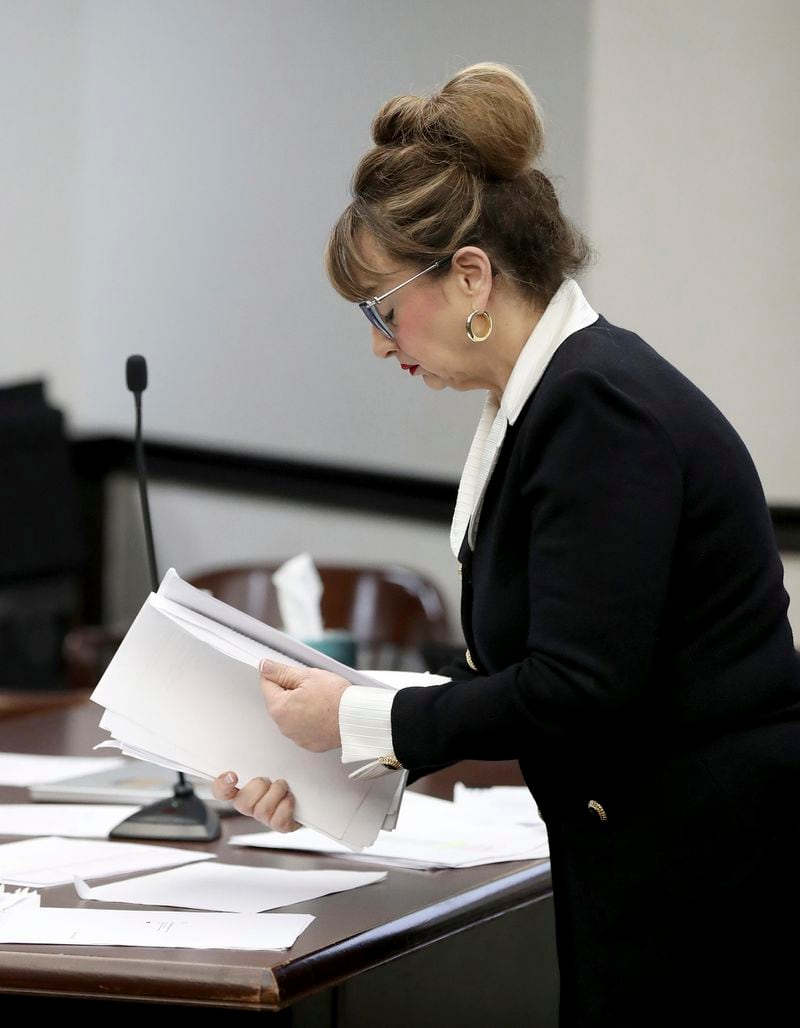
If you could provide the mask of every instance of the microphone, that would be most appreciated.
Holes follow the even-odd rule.
[[[126,379],[128,389],[135,394],[139,394],[145,391],[147,387],[147,366],[145,358],[140,355],[132,355],[128,357],[126,364]],[[137,400],[140,404],[141,399],[141,395],[137,395]]]
[[[220,837],[221,829],[218,816],[199,799],[182,772],[178,772],[178,779],[174,786],[172,797],[157,801],[139,810],[113,828],[108,836],[115,839],[153,839],[187,841],[212,841]],[[135,454],[140,497],[152,591],[157,592],[159,585],[147,490],[147,477],[142,434],[142,418],[141,397],[148,383],[147,366],[144,356],[131,354],[126,363],[126,381],[128,389],[134,394],[136,413]]]
[[[147,490],[147,477],[142,434],[142,394],[147,387],[148,380],[146,359],[140,355],[130,355],[126,363],[126,380],[128,389],[134,394],[136,414],[135,445],[135,455],[148,561],[152,590],[156,592],[159,585]]]

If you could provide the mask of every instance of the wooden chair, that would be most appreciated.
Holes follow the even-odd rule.
[[[429,580],[416,571],[396,565],[359,567],[320,564],[318,570],[323,583],[322,614],[326,628],[347,630],[354,636],[357,646],[359,667],[375,668],[422,667],[419,650],[427,644],[445,644],[452,638],[441,594]],[[247,565],[199,572],[188,579],[195,587],[208,590],[219,599],[275,627],[282,627],[272,575],[281,562],[273,564]],[[96,684],[124,635],[124,629],[81,627],[68,633],[64,648],[68,686],[76,688],[91,688]]]
[[[0,720],[36,713],[43,713],[56,709],[77,705],[87,701],[90,693],[86,690],[49,690],[45,691],[27,690],[11,690],[1,689],[0,694]]]

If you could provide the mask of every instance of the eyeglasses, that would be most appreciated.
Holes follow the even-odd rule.
[[[380,296],[367,300],[361,301],[358,305],[370,322],[389,340],[394,340],[394,333],[378,310],[377,305],[397,291],[423,275],[435,269],[448,262],[450,257],[439,260]]]

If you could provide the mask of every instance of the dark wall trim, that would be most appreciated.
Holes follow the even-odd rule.
[[[800,553],[800,506],[775,505],[770,507],[774,527],[779,549],[784,552]]]
[[[445,525],[451,520],[457,489],[456,483],[406,475],[395,475],[349,467],[248,454],[160,441],[147,442],[146,457],[150,479],[230,492],[381,515],[387,515]],[[78,439],[71,443],[74,465],[79,478],[88,556],[83,585],[83,619],[91,624],[102,621],[105,496],[104,481],[109,475],[121,472],[135,474],[133,440],[117,436],[99,436]],[[779,548],[786,553],[800,553],[800,506],[777,505],[770,508]]]
[[[457,489],[457,483],[407,475],[395,475],[350,467],[281,458],[258,456],[220,449],[198,447],[160,441],[149,441],[146,447],[148,472],[153,481],[169,481],[187,485],[379,514],[384,514],[444,524],[451,520]],[[72,443],[76,469],[81,479],[87,482],[101,482],[109,474],[121,471],[135,473],[133,441],[116,435],[78,439]],[[770,508],[779,548],[785,552],[800,552],[800,506],[776,505]]]
[[[270,457],[150,440],[145,447],[148,476],[154,481],[168,481],[193,486],[394,516],[446,524],[451,519],[458,484],[406,475],[395,475],[349,467]],[[79,439],[73,443],[75,467],[81,480],[100,482],[109,474],[122,471],[135,474],[133,440],[109,436]]]

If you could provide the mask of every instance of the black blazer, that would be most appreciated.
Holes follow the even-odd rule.
[[[706,396],[640,338],[601,319],[564,340],[515,424],[510,426],[484,499],[474,551],[462,547],[462,624],[472,660],[444,670],[455,679],[450,685],[400,691],[392,707],[392,731],[396,755],[407,768],[423,769],[462,759],[517,759],[549,828],[562,985],[562,1024],[591,1025],[691,1024],[685,1005],[689,987],[719,1016],[723,981],[738,980],[735,1012],[741,1014],[745,1002],[736,968],[754,978],[751,932],[768,933],[800,847],[786,829],[800,820],[800,662],[786,616],[788,601],[766,501],[752,460],[736,432]],[[778,956],[763,942],[751,999],[773,985]],[[755,888],[761,897],[745,908],[742,898]],[[773,883],[769,897],[760,882],[768,869]]]

